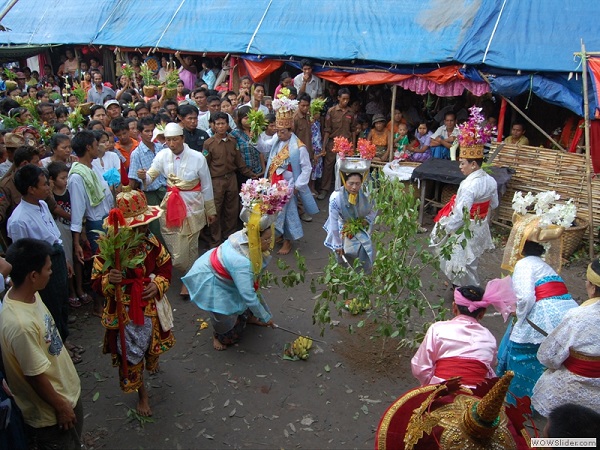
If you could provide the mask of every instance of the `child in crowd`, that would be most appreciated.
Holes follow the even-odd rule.
[[[396,149],[394,155],[394,159],[401,160],[408,160],[412,154],[409,148],[410,140],[408,136],[408,127],[404,124],[398,124],[398,132],[394,134],[394,145]]]
[[[99,130],[93,131],[95,139],[98,143],[98,157],[92,161],[92,167],[98,176],[103,177],[107,182],[114,197],[120,191],[121,179],[121,162],[117,154],[107,149],[108,144],[112,147],[114,146],[114,141],[110,143],[111,139],[106,131]]]
[[[432,132],[428,130],[427,124],[425,122],[421,122],[418,127],[415,133],[415,140],[411,155],[409,160],[415,162],[423,162],[431,158],[430,144]]]
[[[372,121],[373,129],[369,132],[368,140],[376,146],[376,155],[373,159],[374,161],[385,162],[389,161],[388,142],[389,134],[385,130],[385,123],[386,125],[385,117],[381,114],[374,114]]]
[[[267,114],[265,117],[268,123],[267,127],[264,132],[266,136],[270,137],[274,136],[277,132],[276,123],[276,118],[275,114]]]
[[[387,130],[388,134],[393,126],[393,132],[394,134],[398,132],[398,126],[401,124],[406,124],[406,120],[403,117],[403,115],[400,109],[396,108],[394,110],[394,114],[392,120],[389,121],[386,126],[386,132]]]
[[[72,234],[70,228],[70,220],[59,216],[55,216],[54,220],[60,232],[67,262],[73,266],[74,270],[74,276],[69,279],[69,295],[68,302],[71,307],[77,308],[84,304],[90,303],[93,299],[83,291],[82,271],[75,268],[73,257],[73,247]],[[60,161],[56,161],[49,164],[47,168],[51,185],[53,196],[58,205],[70,216],[71,210],[71,203],[69,191],[67,189],[67,180],[69,169],[66,164]]]
[[[367,139],[370,133],[370,130],[368,122],[368,116],[364,113],[358,113],[356,121],[356,133],[357,139],[362,138]]]

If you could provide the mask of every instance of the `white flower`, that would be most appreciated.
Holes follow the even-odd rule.
[[[523,196],[523,193],[520,191],[516,191],[513,198],[512,203],[513,210],[519,214],[524,215],[528,213],[529,207],[533,205],[535,198],[531,192],[528,192],[526,196]]]
[[[560,199],[560,195],[559,195],[554,191],[544,191],[546,192],[541,192],[537,194],[536,199],[535,210],[536,214],[541,216],[551,208],[553,202]]]

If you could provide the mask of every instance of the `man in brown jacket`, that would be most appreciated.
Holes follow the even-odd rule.
[[[236,230],[239,213],[239,207],[240,203],[236,172],[250,178],[258,178],[246,165],[234,139],[226,132],[229,126],[227,114],[222,112],[211,113],[211,118],[214,122],[215,135],[204,142],[203,150],[211,175],[217,219],[210,226],[210,247],[214,248],[219,245]]]
[[[336,154],[332,151],[334,138],[340,136],[347,138],[351,143],[354,142],[354,116],[352,112],[348,107],[350,99],[350,92],[348,88],[341,88],[338,92],[338,104],[329,109],[326,116],[323,139],[323,146],[326,150],[322,177],[321,182],[321,191],[317,198],[321,200],[325,199],[331,187],[334,176],[334,171],[336,160]]]
[[[313,163],[314,155],[312,144],[311,122],[308,114],[311,100],[310,96],[306,93],[302,93],[298,98],[299,103],[294,118],[292,131],[305,146],[309,154],[311,163]],[[308,222],[312,222],[312,217],[305,212],[302,202],[297,195],[298,212],[301,220]]]

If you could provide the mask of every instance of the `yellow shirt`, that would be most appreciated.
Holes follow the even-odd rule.
[[[57,425],[56,412],[49,404],[42,400],[24,377],[44,374],[58,394],[64,397],[74,407],[78,401],[81,391],[80,379],[61,339],[51,314],[43,303],[37,292],[33,304],[10,299],[11,290],[5,295],[0,316],[0,343],[7,379],[16,401],[23,414],[25,422],[35,428]]]

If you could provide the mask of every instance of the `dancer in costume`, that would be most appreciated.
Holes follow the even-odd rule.
[[[563,228],[555,226],[543,229],[537,227],[540,217],[531,215],[521,220],[514,220],[513,229],[506,246],[502,266],[503,270],[513,270],[512,283],[517,299],[516,312],[516,321],[513,326],[509,325],[499,347],[497,374],[501,375],[508,370],[515,371],[515,379],[511,386],[511,393],[518,397],[531,396],[534,386],[544,370],[544,366],[538,361],[537,352],[546,335],[560,323],[567,311],[577,306],[562,279],[550,264],[554,264],[560,271],[560,238]],[[514,397],[508,396],[507,401],[514,402]],[[545,246],[549,248],[546,255]]]
[[[499,205],[496,181],[482,169],[484,145],[489,142],[494,130],[484,123],[484,118],[481,114],[481,108],[473,106],[470,110],[469,120],[458,127],[457,136],[460,144],[459,163],[460,170],[466,177],[460,184],[458,191],[440,211],[434,220],[435,224],[431,236],[431,243],[439,254],[448,239],[452,242],[452,253],[448,260],[445,256],[440,262],[440,267],[454,286],[480,285],[477,269],[480,256],[487,250],[494,248],[490,234],[488,217],[490,212]],[[451,159],[454,160],[454,149],[451,143],[455,138],[451,138],[450,143],[442,141],[451,151]],[[434,145],[434,136],[430,145]]]
[[[540,345],[537,355],[539,361],[548,368],[542,375],[534,387],[532,401],[535,410],[546,417],[557,407],[569,403],[574,403],[590,408],[600,415],[600,330],[597,326],[600,322],[600,260],[596,259],[588,266],[587,273],[586,289],[590,299],[578,307],[568,311],[561,322]]]
[[[165,126],[164,134],[170,151],[161,152],[156,155],[149,170],[141,169],[137,171],[138,178],[144,182],[144,186],[150,185],[161,173],[167,180],[167,193],[161,204],[161,208],[167,212],[161,218],[161,233],[167,247],[173,258],[173,266],[181,272],[187,272],[198,256],[198,240],[201,229],[207,224],[211,224],[217,219],[211,178],[209,168],[205,158],[201,152],[192,150],[184,141],[183,130],[178,124],[170,123]],[[180,293],[184,298],[189,295],[184,285]]]
[[[451,320],[436,322],[430,326],[421,345],[412,359],[412,372],[422,385],[435,384],[460,375],[463,386],[474,387],[488,378],[495,378],[494,368],[497,362],[497,344],[495,338],[488,329],[479,323],[486,313],[487,306],[491,305],[507,319],[517,300],[512,290],[510,276],[505,278],[492,280],[488,283],[485,292],[479,286],[465,286],[454,289],[454,302],[452,310],[455,317]]]
[[[285,89],[283,89],[278,98],[273,103],[276,113],[276,120],[277,134],[269,139],[261,138],[258,143],[258,148],[260,152],[268,155],[265,176],[273,184],[284,179],[301,199],[306,214],[313,215],[320,212],[308,186],[312,169],[309,153],[304,143],[292,132],[294,111],[297,107],[297,101],[288,99],[285,95]],[[279,216],[275,225],[276,234],[283,237],[283,245],[277,254],[288,254],[292,247],[292,241],[300,239],[303,235],[302,223],[298,211],[296,199],[292,197]]]
[[[485,251],[494,248],[492,241],[489,227],[488,214],[499,205],[496,181],[481,168],[483,161],[483,145],[475,147],[461,147],[459,168],[466,177],[461,183],[457,193],[440,211],[434,220],[435,224],[431,234],[431,243],[437,250],[464,225],[464,212],[469,210],[469,219],[468,226],[471,236],[468,240],[463,236],[458,236],[452,248],[452,254],[449,261],[442,257],[440,264],[441,269],[454,286],[475,285],[481,285],[477,271],[479,259]],[[464,239],[467,244],[463,246]]]
[[[274,243],[274,224],[277,218],[277,214],[289,201],[292,196],[291,190],[284,180],[272,186],[266,179],[248,181],[242,187],[241,195],[244,207],[240,216],[245,225],[244,229],[233,234],[220,246],[205,253],[196,261],[191,269],[182,279],[190,293],[191,299],[199,307],[209,313],[213,330],[213,345],[216,350],[225,350],[228,346],[238,342],[247,323],[273,327],[272,315],[268,306],[258,294],[258,281],[261,273],[270,260],[270,252]]]
[[[375,252],[371,239],[371,228],[376,216],[376,212],[363,187],[363,178],[369,171],[370,161],[362,160],[363,164],[357,164],[345,159],[341,159],[342,168],[340,174],[343,185],[330,196],[329,203],[329,216],[323,227],[327,233],[324,245],[333,251],[340,257],[344,255],[353,266],[355,259],[359,259],[363,270],[368,273],[371,271],[375,257]]]
[[[95,259],[92,273],[93,289],[105,297],[107,302],[102,315],[101,323],[106,328],[103,351],[112,355],[113,366],[119,367],[120,386],[125,393],[138,392],[137,413],[144,416],[152,415],[147,392],[143,378],[144,365],[151,374],[159,371],[159,355],[173,347],[175,339],[167,323],[160,323],[157,308],[157,302],[168,302],[163,297],[170,285],[172,268],[171,257],[155,236],[149,232],[149,223],[161,216],[162,210],[156,206],[148,206],[145,196],[142,191],[131,191],[131,187],[125,186],[116,199],[117,205],[124,219],[125,227],[134,228],[130,237],[138,244],[136,248],[127,249],[127,244],[119,250],[141,260],[135,267],[120,271],[112,267],[104,267],[106,260],[114,260],[114,247],[103,253],[102,249]],[[122,304],[127,308],[124,312],[125,354],[128,365],[128,373],[125,377],[122,361],[123,356],[119,336],[118,308],[115,290],[115,285],[120,285]],[[114,223],[105,223],[106,227],[112,227]]]

